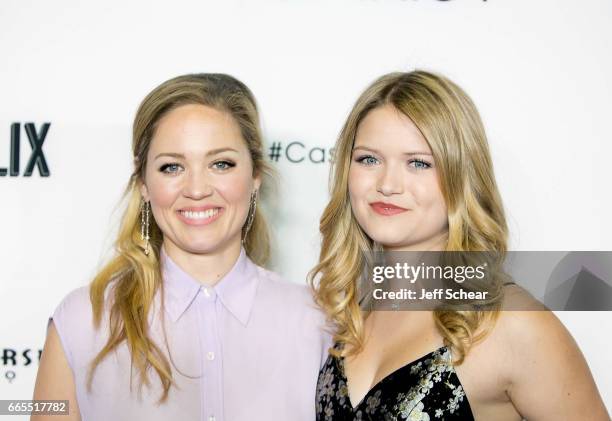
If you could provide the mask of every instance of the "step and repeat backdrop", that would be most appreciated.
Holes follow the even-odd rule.
[[[442,73],[461,85],[476,102],[487,129],[497,178],[509,220],[512,250],[612,250],[612,181],[610,120],[612,108],[612,3],[607,0],[382,0],[314,1],[282,0],[256,1],[132,1],[107,0],[103,2],[3,0],[0,9],[0,399],[30,399],[50,313],[69,291],[88,282],[109,256],[121,211],[120,199],[131,171],[131,124],[138,104],[153,87],[170,77],[193,72],[226,72],[239,78],[252,89],[260,107],[268,158],[279,174],[276,192],[265,204],[275,239],[273,268],[290,281],[302,284],[317,258],[319,245],[318,220],[328,198],[328,172],[334,140],[359,93],[375,78],[390,71],[424,69]],[[611,312],[557,312],[584,352],[608,408],[612,408],[611,335]]]

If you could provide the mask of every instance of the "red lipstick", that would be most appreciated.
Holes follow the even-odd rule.
[[[408,209],[397,206],[389,203],[381,202],[374,202],[369,204],[375,212],[381,215],[386,216],[390,216],[398,214],[407,211]]]

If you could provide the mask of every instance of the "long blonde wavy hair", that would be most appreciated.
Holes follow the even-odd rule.
[[[115,255],[94,278],[90,286],[90,297],[96,329],[99,329],[106,308],[109,315],[109,336],[107,342],[90,364],[88,383],[90,388],[95,370],[102,360],[125,341],[131,355],[132,367],[136,369],[140,386],[150,384],[148,370],[153,368],[160,380],[164,391],[159,401],[164,403],[173,384],[172,370],[168,359],[160,347],[151,338],[147,318],[156,294],[163,289],[160,265],[160,250],[164,236],[152,217],[150,224],[150,251],[147,256],[144,252],[145,245],[141,237],[141,220],[142,198],[138,187],[144,178],[148,152],[158,121],[170,111],[182,105],[191,104],[201,104],[226,112],[235,119],[250,153],[253,165],[253,176],[258,175],[262,177],[261,190],[264,186],[264,179],[271,175],[271,169],[264,160],[262,140],[257,107],[253,94],[243,83],[226,74],[191,74],[177,77],[164,82],[147,95],[140,105],[134,120],[132,145],[134,168],[124,194],[127,206],[121,221],[118,236],[115,242]],[[245,253],[258,265],[265,265],[268,259],[270,247],[267,225],[259,207],[257,207],[251,226],[244,240]]]
[[[383,76],[373,83],[361,94],[345,122],[335,146],[335,157],[330,175],[331,198],[320,220],[322,240],[319,262],[309,274],[309,282],[314,291],[316,300],[335,327],[334,341],[342,346],[329,350],[334,356],[345,356],[357,354],[363,348],[364,322],[367,313],[360,306],[359,280],[372,252],[381,248],[359,227],[351,208],[348,190],[348,177],[352,151],[359,124],[371,110],[389,104],[412,120],[429,144],[438,170],[440,188],[448,208],[448,230],[447,251],[494,251],[504,256],[507,249],[507,227],[500,196],[496,184],[484,128],[475,105],[463,90],[445,77],[424,71],[414,71],[407,73],[392,73]],[[435,322],[447,345],[452,347],[456,364],[461,364],[473,343],[484,336],[497,317],[503,289],[498,286],[491,289],[493,295],[490,301],[494,304],[485,311],[434,310]]]

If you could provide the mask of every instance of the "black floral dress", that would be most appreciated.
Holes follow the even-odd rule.
[[[450,349],[444,346],[400,368],[383,379],[370,390],[356,407],[352,407],[348,393],[347,381],[344,372],[344,361],[330,355],[320,372],[317,386],[316,409],[318,421],[349,421],[362,420],[401,421],[474,420],[466,395],[453,367]]]

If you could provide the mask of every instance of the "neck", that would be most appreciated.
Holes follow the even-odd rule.
[[[236,262],[241,252],[241,246],[240,239],[228,243],[228,245],[212,252],[199,254],[182,249],[166,238],[164,238],[163,245],[166,253],[172,260],[176,264],[189,275],[204,285],[213,286],[230,271]]]
[[[418,266],[423,263],[427,266],[437,266],[440,253],[427,253],[430,252],[441,252],[445,250],[448,240],[448,233],[446,230],[421,242],[409,244],[397,247],[384,247],[385,255],[385,265],[391,266],[399,265]],[[424,289],[431,291],[439,286],[440,280],[424,280],[421,276],[413,279],[409,282],[404,279],[392,279],[387,281],[385,287],[391,291],[406,288],[415,292],[420,297]],[[427,304],[419,300],[415,302],[415,309],[432,308],[433,304]],[[419,307],[420,304],[425,307]]]

